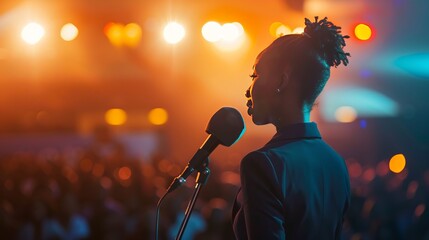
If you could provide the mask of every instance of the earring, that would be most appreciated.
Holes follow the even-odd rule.
[[[278,94],[280,93],[280,89],[278,87],[276,90],[277,95]]]

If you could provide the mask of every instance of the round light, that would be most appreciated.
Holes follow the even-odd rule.
[[[117,108],[115,108],[108,110],[105,114],[105,119],[108,124],[117,126],[122,125],[126,122],[127,118],[127,115],[125,111],[121,109]]]
[[[357,117],[357,113],[355,109],[349,106],[341,106],[343,107],[339,107],[335,112],[335,117],[338,122],[347,123],[353,122]]]
[[[22,39],[27,43],[31,45],[33,45],[37,43],[42,39],[45,34],[45,30],[44,29],[40,24],[33,22],[32,22],[28,24],[22,29],[21,34]]]
[[[123,32],[124,26],[121,24],[113,23],[109,23],[105,26],[104,31],[105,33],[111,43],[112,44],[116,46],[120,46],[122,45],[124,41]]]
[[[166,123],[168,119],[168,114],[166,110],[162,108],[155,108],[151,110],[148,115],[149,122],[155,125],[162,125]]]
[[[286,35],[293,33],[292,32],[290,28],[282,24],[278,26],[275,31],[275,35],[276,37],[280,37]]]
[[[129,180],[132,175],[132,172],[130,168],[128,167],[121,167],[118,171],[118,175],[119,179],[125,181],[125,180]]]
[[[239,37],[239,30],[235,24],[231,23],[227,23],[222,25],[222,39],[226,41],[231,42],[235,40]]]
[[[372,35],[372,31],[370,27],[368,25],[364,24],[359,24],[355,27],[354,31],[356,38],[360,39],[358,40],[364,40],[362,41],[368,40],[370,39]]]
[[[402,154],[396,154],[390,159],[389,164],[389,168],[392,172],[397,173],[398,173],[402,172],[406,165],[406,160],[404,155]]]
[[[60,34],[62,39],[66,41],[71,41],[75,39],[78,35],[78,28],[74,25],[71,23],[66,23],[62,28]]]
[[[282,25],[284,25],[280,22],[274,22],[270,25],[269,30],[270,34],[274,37],[277,37],[277,29]]]
[[[125,41],[127,45],[133,47],[137,46],[140,41],[142,37],[142,32],[141,28],[138,24],[134,23],[129,23],[124,27]]]
[[[233,22],[232,24],[234,25],[237,31],[238,35],[238,36],[242,36],[244,33],[244,29],[241,23],[237,22]]]
[[[185,30],[183,26],[176,22],[171,22],[167,24],[164,29],[163,34],[165,41],[170,44],[176,44],[182,40],[184,38],[185,34]]]
[[[212,21],[210,21],[203,25],[202,30],[202,34],[205,40],[209,41],[210,42],[216,42],[220,40],[222,36],[221,31],[222,33],[222,27],[218,22]]]
[[[304,32],[304,28],[302,27],[298,27],[296,28],[291,32],[294,34],[300,34]]]

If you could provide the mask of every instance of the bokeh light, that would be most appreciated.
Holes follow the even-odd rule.
[[[355,121],[357,117],[357,113],[355,109],[353,107],[347,106],[341,106],[343,107],[339,107],[335,112],[335,117],[338,122],[347,123],[349,123]]]
[[[287,26],[282,24],[283,25],[281,25],[276,29],[275,33],[276,35],[274,36],[279,37],[286,35],[288,35],[292,33],[291,29]]]
[[[282,24],[284,23],[279,22],[275,22],[271,24],[269,29],[270,35],[277,38],[278,37],[279,37],[293,33],[289,26]]]
[[[122,46],[124,41],[123,38],[123,32],[124,26],[121,24],[113,23],[109,23],[105,26],[104,31],[104,32],[107,37],[113,46]]]
[[[142,32],[141,28],[138,24],[134,23],[130,23],[126,25],[123,30],[124,31],[125,43],[128,46],[133,47],[137,46],[140,42],[142,37]]]
[[[180,42],[185,36],[186,32],[185,33],[185,28],[180,24],[176,22],[169,22],[164,28],[163,35],[166,42],[170,44],[176,44]]]
[[[122,167],[118,170],[118,175],[119,179],[124,181],[129,179],[131,177],[132,173],[131,169],[128,167],[124,167],[126,166]]]
[[[396,101],[380,92],[370,89],[354,86],[345,86],[341,87],[334,87],[326,90],[322,98],[321,104],[322,116],[329,121],[338,121],[336,115],[341,112],[338,112],[341,107],[346,106],[352,107],[360,118],[377,117],[394,117],[398,115],[399,111],[399,105]]]
[[[237,39],[240,35],[240,30],[237,26],[236,24],[230,23],[226,23],[222,25],[222,39],[228,42],[231,42],[237,40]]]
[[[220,40],[222,36],[222,26],[217,22],[213,21],[209,21],[203,25],[201,32],[204,39],[209,42],[216,42]]]
[[[276,32],[278,28],[282,25],[284,25],[280,22],[273,22],[270,26],[269,28],[269,32],[271,36],[276,37],[277,37],[277,36]]]
[[[357,39],[365,41],[370,39],[372,35],[372,30],[369,25],[367,25],[362,23],[360,24],[359,24],[355,27],[354,32]]]
[[[294,34],[300,34],[304,32],[304,28],[302,27],[297,27],[291,32]]]
[[[389,164],[389,169],[393,172],[395,173],[399,173],[403,171],[406,165],[406,160],[404,155],[402,154],[396,154],[390,159]]]
[[[201,31],[204,39],[209,42],[213,43],[219,49],[223,51],[233,51],[238,49],[243,46],[243,44],[245,41],[245,32],[243,27],[241,23],[237,22],[232,22],[221,24],[214,21],[210,21],[204,24]]]
[[[74,24],[70,23],[66,23],[61,29],[60,34],[62,39],[66,41],[71,41],[75,39],[78,35],[79,32],[77,27]]]
[[[153,124],[154,125],[161,125],[165,124],[168,120],[168,114],[166,110],[162,108],[155,108],[151,110],[148,115],[149,122]]]
[[[45,31],[43,27],[39,24],[35,22],[30,22],[32,23],[29,23],[22,29],[21,34],[22,39],[27,43],[31,45],[34,45],[38,43],[42,39],[45,34]]]
[[[126,112],[122,109],[116,108],[112,108],[114,109],[109,109],[105,114],[105,120],[108,124],[117,126],[122,125],[126,122],[127,118],[127,116]]]

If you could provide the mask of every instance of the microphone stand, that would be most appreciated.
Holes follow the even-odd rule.
[[[196,169],[198,172],[196,180],[196,183],[193,195],[189,203],[185,212],[185,215],[183,220],[179,231],[176,237],[176,240],[181,240],[183,234],[187,225],[189,219],[193,209],[196,201],[203,185],[205,185],[207,181],[210,174],[210,169],[208,168],[209,160],[207,157],[203,162],[200,167]]]

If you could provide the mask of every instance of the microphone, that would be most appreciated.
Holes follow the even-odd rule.
[[[197,169],[205,165],[205,161],[218,145],[230,146],[239,140],[245,131],[244,121],[239,111],[234,108],[228,107],[221,107],[211,118],[206,128],[206,131],[209,135],[204,142],[191,159],[181,174],[176,177],[168,188],[167,193],[171,192],[186,182],[186,178],[190,175]]]

